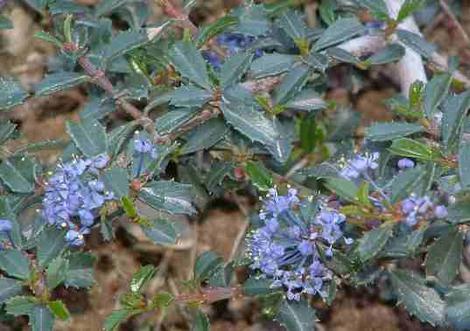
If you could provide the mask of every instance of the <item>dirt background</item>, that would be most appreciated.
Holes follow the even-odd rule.
[[[104,319],[112,310],[118,307],[118,297],[127,288],[132,273],[136,271],[141,263],[153,263],[159,266],[158,275],[149,287],[149,294],[163,288],[176,294],[181,288],[179,283],[191,274],[190,267],[198,253],[210,249],[219,253],[226,259],[232,255],[233,244],[245,227],[247,222],[243,212],[252,205],[249,201],[239,201],[239,208],[222,200],[211,204],[200,219],[191,223],[181,220],[188,230],[179,244],[172,249],[163,249],[148,243],[136,229],[118,230],[116,243],[103,243],[95,233],[86,246],[97,256],[96,269],[96,284],[90,292],[64,289],[57,291],[56,296],[64,300],[74,316],[67,322],[58,323],[55,330],[85,331],[100,330]],[[343,288],[339,292],[337,300],[329,309],[320,302],[316,303],[321,320],[318,329],[335,331],[376,330],[388,331],[399,330],[430,330],[434,328],[423,325],[406,313],[402,308],[386,305],[376,290]],[[33,38],[34,33],[41,30],[40,17],[26,7],[12,0],[2,11],[13,21],[14,29],[0,31],[0,75],[15,75],[27,89],[42,79],[54,50],[50,45]],[[21,144],[51,139],[67,139],[64,127],[66,120],[76,119],[87,98],[85,91],[80,88],[75,88],[66,92],[57,93],[52,96],[30,100],[24,105],[9,113],[0,113],[1,118],[9,118],[19,125],[22,135],[13,144]],[[332,75],[336,83],[328,93],[328,98],[344,105],[350,105],[363,114],[366,122],[390,118],[390,114],[382,102],[397,92],[394,82],[384,78],[384,72],[391,68],[375,69],[368,73],[368,79],[360,84],[353,82],[349,79],[347,67],[339,67]],[[273,324],[263,320],[260,306],[251,299],[239,299],[228,302],[224,302],[205,308],[212,321],[212,331],[243,331],[281,330]],[[443,54],[459,56],[464,70],[470,66],[470,49],[453,21],[441,11],[423,31],[428,40],[436,44]],[[121,330],[187,330],[191,327],[184,319],[185,311],[177,307],[168,311],[164,323],[161,316],[141,316],[126,323]],[[196,24],[209,22],[220,16],[238,1],[205,0],[192,12],[191,17]],[[462,8],[459,19],[466,32],[470,34],[470,0],[462,1]],[[309,22],[313,22],[317,3],[313,1],[304,1]],[[27,329],[26,320],[18,320],[13,328],[0,323],[0,330],[18,330]],[[56,160],[58,152],[40,152],[39,157],[45,162],[50,163]],[[153,21],[161,15],[160,9],[154,2],[149,1]],[[92,4],[101,0],[75,0],[83,3]]]

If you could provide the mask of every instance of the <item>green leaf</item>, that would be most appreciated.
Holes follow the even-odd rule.
[[[145,265],[147,266],[142,266],[132,277],[131,281],[130,282],[130,290],[135,293],[140,293],[145,285],[155,276],[156,272],[157,269],[152,265]]]
[[[30,318],[30,324],[32,327],[32,331],[52,331],[54,323],[54,317],[50,309],[45,306],[41,305],[36,305],[33,309]]]
[[[211,89],[205,61],[194,45],[190,42],[177,42],[170,51],[169,56],[177,71],[184,77],[201,87],[208,90]]]
[[[131,137],[135,130],[136,124],[135,122],[129,122],[129,123],[119,126],[113,129],[109,134],[109,144],[108,142],[110,156],[117,156],[121,151],[123,147],[127,140]]]
[[[307,64],[313,67],[313,68],[322,72],[325,72],[327,68],[328,70],[329,61],[328,57],[324,54],[318,53],[312,49],[307,59],[306,60]]]
[[[443,104],[442,109],[443,113],[441,131],[442,129],[442,140],[446,148],[452,148],[458,141],[461,134],[464,121],[466,117],[467,112],[470,107],[470,92],[467,91],[458,95],[453,95],[449,96]]]
[[[102,178],[105,185],[106,189],[114,193],[115,196],[120,199],[123,197],[128,195],[129,191],[129,175],[126,169],[114,167],[109,169],[104,173]]]
[[[371,259],[377,255],[387,243],[393,234],[393,226],[389,224],[385,224],[368,232],[359,240],[359,244],[357,247],[357,251],[361,260],[365,262]]]
[[[390,274],[393,287],[398,297],[399,302],[403,304],[410,314],[414,315],[422,321],[427,322],[434,326],[444,324],[445,320],[444,312],[445,306],[444,302],[433,288],[426,286],[424,279],[417,274],[412,272],[401,270],[397,270],[390,273]]]
[[[407,136],[416,133],[424,131],[424,127],[418,124],[413,123],[401,122],[392,122],[390,123],[376,123],[370,126],[367,130],[367,139],[374,141],[386,141],[395,139]]]
[[[23,289],[23,286],[21,282],[17,280],[9,278],[4,277],[0,277],[0,304],[1,304],[13,297],[14,297],[22,293]]]
[[[105,47],[103,56],[108,62],[114,59],[119,56],[122,56],[139,47],[148,42],[147,34],[130,30],[119,33],[109,41],[111,42],[107,42]]]
[[[210,322],[208,318],[203,312],[199,311],[198,311],[195,316],[193,322],[193,324],[191,328],[191,331],[209,331],[210,329]]]
[[[26,157],[14,157],[7,160],[2,161],[0,165],[0,177],[4,184],[12,191],[16,193],[31,193],[34,189],[35,180],[36,164],[30,158]]]
[[[178,234],[172,222],[165,219],[157,219],[150,222],[149,220],[150,224],[142,226],[142,229],[147,237],[152,240],[155,244],[164,245],[171,245],[175,244],[178,236]]]
[[[82,119],[80,122],[76,123],[69,121],[66,124],[66,130],[80,151],[87,157],[92,157],[106,152],[108,145],[106,131],[104,127],[97,121],[91,118],[89,119]]]
[[[93,275],[94,271],[93,266],[95,258],[91,254],[78,252],[71,254],[68,258],[69,266],[66,278],[64,282],[66,287],[85,288],[89,288],[94,284],[94,280]]]
[[[214,252],[210,251],[206,251],[200,255],[197,259],[195,263],[194,270],[194,278],[200,282],[202,282],[210,278],[218,269],[223,262],[222,258]]]
[[[196,212],[192,205],[191,201],[193,197],[193,193],[191,185],[183,184],[172,181],[165,181],[161,180],[152,182],[141,190],[139,194],[139,199],[146,203],[154,209],[164,211],[173,214],[192,214]]]
[[[165,134],[173,132],[188,121],[200,111],[197,109],[182,109],[180,110],[173,110],[169,111],[161,116],[156,118],[155,123],[157,131],[161,134]]]
[[[424,39],[419,35],[415,33],[411,32],[407,30],[403,30],[397,29],[396,34],[401,42],[406,46],[410,48],[419,54],[426,58],[431,58],[435,51],[435,47]]]
[[[336,194],[341,198],[351,201],[355,201],[357,196],[358,191],[358,187],[352,182],[346,179],[342,178],[329,177],[325,177],[324,186],[328,189]]]
[[[367,59],[366,62],[371,65],[381,65],[393,62],[399,61],[403,57],[405,53],[405,49],[403,46],[396,44],[391,44],[379,51]]]
[[[63,43],[59,39],[52,35],[44,31],[39,31],[34,34],[34,37],[50,43],[54,44],[56,47],[61,48],[63,47]]]
[[[247,279],[243,285],[243,293],[248,296],[259,296],[268,295],[276,291],[275,289],[271,288],[272,281],[269,280],[265,278],[261,278],[251,277]]]
[[[46,272],[47,285],[50,290],[54,289],[58,286],[65,281],[67,275],[69,264],[67,259],[61,257],[57,257],[49,263]]]
[[[267,191],[273,187],[273,179],[269,171],[265,168],[263,164],[258,162],[253,162],[249,161],[246,166],[245,169],[253,184],[257,188],[262,191]]]
[[[173,295],[167,292],[158,292],[152,299],[152,307],[155,307],[162,310],[170,306],[170,305],[174,300],[175,299]]]
[[[466,188],[470,187],[470,140],[469,142],[465,141],[460,144],[458,157],[459,173],[460,182],[462,186],[462,188]]]
[[[327,108],[327,105],[323,98],[320,97],[314,90],[308,89],[303,89],[303,91],[283,106],[289,109],[308,111],[313,111]]]
[[[466,201],[462,201],[454,204],[449,205],[448,208],[448,215],[447,219],[453,223],[456,224],[462,223],[466,223],[470,221],[470,204]]]
[[[426,277],[434,277],[438,279],[440,283],[446,286],[450,285],[457,275],[459,266],[462,258],[463,244],[463,234],[459,232],[458,228],[456,227],[451,231],[434,242],[429,248],[425,263],[426,269]]]
[[[200,47],[204,45],[208,41],[217,35],[223,32],[229,28],[234,26],[238,24],[238,18],[231,16],[227,15],[218,19],[214,22],[206,26],[201,29],[197,39],[197,46]]]
[[[77,73],[73,72],[60,72],[47,75],[36,87],[36,96],[43,96],[51,94],[74,87],[79,85],[85,82],[89,79],[87,75]]]
[[[252,5],[244,8],[238,17],[239,19],[239,23],[235,31],[240,33],[249,35],[254,36],[260,36],[265,35],[268,33],[271,26],[266,14],[264,6],[260,5]]]
[[[2,144],[6,142],[13,134],[14,133],[17,125],[9,121],[5,121],[0,123],[0,144]]]
[[[292,301],[284,300],[281,304],[278,312],[275,318],[277,321],[289,331],[310,331],[315,329],[315,322],[316,318],[315,311],[311,308],[307,300],[296,301]]]
[[[414,158],[424,160],[430,161],[434,159],[435,153],[431,148],[424,144],[415,140],[407,138],[395,139],[389,149],[393,154],[401,156]]]
[[[342,42],[348,40],[364,31],[364,28],[357,18],[340,18],[325,30],[317,41],[314,46],[314,50],[317,51],[333,46]]]
[[[351,53],[339,47],[332,47],[327,50],[328,57],[329,56],[334,59],[341,63],[348,63],[356,65],[359,65],[361,61],[358,57],[355,56]]]
[[[252,141],[256,141],[268,146],[275,146],[277,138],[280,136],[276,129],[273,121],[264,116],[262,112],[255,110],[253,106],[239,103],[237,100],[233,100],[226,98],[223,103],[221,108],[224,116],[224,119],[238,131],[247,137]]]
[[[106,319],[104,323],[104,330],[109,331],[113,331],[118,330],[119,325],[133,315],[132,312],[129,311],[125,309],[120,309],[122,310],[117,310],[112,312]]]
[[[470,324],[470,284],[462,284],[452,288],[446,295],[446,315],[453,327],[459,330],[466,330]]]
[[[171,97],[170,104],[176,107],[200,107],[212,99],[212,94],[208,91],[195,86],[182,86],[173,91]]]
[[[220,75],[220,79],[222,88],[225,88],[239,82],[241,78],[250,66],[251,62],[253,58],[253,54],[246,52],[240,52],[226,59],[221,69]]]
[[[291,69],[287,74],[282,80],[281,84],[276,88],[275,92],[275,96],[274,100],[276,104],[283,104],[291,100],[294,96],[298,94],[306,83],[309,76],[309,67],[305,65],[301,65]]]
[[[251,63],[250,72],[252,77],[258,79],[270,76],[279,75],[290,70],[296,59],[294,55],[275,53],[268,53],[256,59]]]
[[[208,149],[213,146],[221,140],[227,133],[228,129],[224,122],[219,118],[214,118],[197,127],[196,129],[192,130],[190,134],[186,138],[186,142],[182,148],[181,152],[185,154],[192,153],[201,150]]]
[[[63,302],[59,300],[55,300],[48,303],[48,306],[50,310],[54,315],[56,317],[62,320],[67,320],[70,316],[70,314],[67,308]]]
[[[390,199],[393,204],[407,197],[412,193],[420,189],[426,176],[426,171],[422,166],[417,166],[417,167],[403,171],[396,176],[394,178],[391,183],[391,194]]]
[[[21,251],[14,249],[5,250],[0,252],[0,269],[9,275],[16,278],[24,280],[28,279],[30,275],[30,264],[29,260]]]
[[[299,15],[297,11],[290,10],[284,13],[279,19],[278,25],[295,41],[305,39],[306,35],[307,27],[304,21]]]
[[[0,77],[0,110],[6,110],[18,105],[22,103],[28,97],[28,93],[21,87],[20,83],[10,78]]]
[[[452,81],[452,76],[447,73],[443,74],[435,75],[426,85],[424,93],[424,111],[427,117],[429,118],[433,116],[439,106],[446,97],[448,93],[449,88]]]
[[[382,0],[354,0],[355,3],[360,6],[371,11],[372,14],[378,18],[383,19],[389,18],[388,17],[388,11],[386,3]]]
[[[424,0],[405,0],[405,1],[402,5],[397,16],[397,21],[400,22],[407,18],[409,16],[415,11],[419,9],[424,5],[426,1]]]
[[[66,243],[64,239],[65,231],[50,226],[46,226],[39,236],[37,247],[37,257],[39,265],[43,267],[47,266],[52,260],[59,256],[66,246]]]
[[[36,298],[29,296],[16,296],[9,299],[6,303],[6,312],[9,314],[14,316],[29,315],[33,312],[33,310],[36,305]]]

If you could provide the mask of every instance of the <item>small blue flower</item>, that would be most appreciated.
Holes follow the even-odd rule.
[[[448,211],[446,207],[442,205],[439,205],[435,207],[434,212],[436,218],[442,219],[447,217],[448,215]]]
[[[401,202],[401,209],[405,217],[405,223],[410,226],[415,226],[420,219],[424,219],[428,217],[430,212],[434,209],[433,203],[431,202],[430,198],[426,196],[422,197],[418,197],[413,194],[408,198]],[[438,212],[444,212],[440,207]]]
[[[12,229],[12,222],[10,220],[4,219],[0,219],[0,233],[9,233]]]
[[[414,168],[415,164],[416,163],[412,160],[408,158],[403,158],[399,160],[397,164],[399,169],[403,170],[405,169]]]
[[[141,153],[148,153],[152,151],[153,146],[149,139],[139,137],[134,140],[134,148],[136,152]]]
[[[375,152],[369,155],[358,155],[353,158],[347,162],[344,168],[340,172],[342,176],[348,179],[356,179],[370,170],[374,170],[378,168],[377,160],[379,159],[379,153]]]

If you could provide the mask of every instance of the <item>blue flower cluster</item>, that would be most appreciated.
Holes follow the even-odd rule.
[[[324,282],[332,279],[332,272],[320,261],[319,246],[325,248],[326,255],[330,257],[333,255],[333,245],[343,238],[348,245],[353,241],[344,237],[342,228],[345,222],[345,216],[337,211],[322,204],[317,205],[313,202],[308,200],[301,201],[298,197],[296,189],[289,189],[288,195],[279,195],[276,189],[271,189],[264,202],[264,206],[259,215],[264,225],[252,233],[248,239],[248,253],[252,263],[250,268],[261,271],[263,277],[272,280],[271,287],[276,288],[281,287],[285,289],[289,300],[299,300],[302,294],[319,294],[324,297],[325,293],[323,288]],[[316,208],[310,209],[313,204]]]
[[[216,38],[216,44],[225,50],[228,56],[233,55],[243,50],[248,48],[253,45],[256,40],[255,37],[239,33],[224,33]],[[203,52],[203,56],[209,64],[210,64],[216,69],[220,69],[222,65],[223,59],[221,55],[214,51],[210,50]],[[262,56],[263,52],[260,48],[255,51],[255,57],[259,57]]]
[[[9,240],[11,245],[13,242],[11,239],[10,234],[13,228],[12,222],[10,220],[6,219],[0,219],[0,235],[3,234],[5,234]],[[0,243],[0,250],[4,249],[4,244],[2,243]]]
[[[379,153],[375,152],[368,155],[357,155],[352,159],[347,161],[346,164],[341,171],[340,174],[344,177],[348,179],[357,179],[362,175],[367,176],[367,172],[370,170],[374,170],[378,168],[378,164],[377,160],[379,159]]]
[[[443,218],[447,217],[448,213],[447,208],[443,205],[434,205],[431,200],[428,196],[418,197],[413,194],[408,198],[401,202],[401,209],[405,217],[405,223],[410,226],[415,226],[420,219],[437,218]]]
[[[80,158],[64,164],[60,164],[57,170],[49,180],[46,187],[42,214],[48,224],[68,230],[65,237],[67,243],[71,246],[80,246],[84,244],[84,235],[89,233],[91,227],[98,212],[105,202],[114,198],[113,192],[107,192],[102,181],[99,180],[99,176],[100,170],[104,169],[109,161],[109,157],[103,154],[89,159],[84,159]]]

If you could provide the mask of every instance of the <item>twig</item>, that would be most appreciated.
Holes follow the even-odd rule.
[[[453,22],[456,26],[461,35],[467,44],[470,44],[470,39],[468,35],[460,23],[457,18],[448,5],[445,0],[439,0],[440,7],[443,9],[446,14]]]
[[[240,248],[242,242],[248,229],[250,224],[249,219],[249,212],[247,208],[241,203],[239,198],[238,195],[234,194],[233,199],[237,205],[239,209],[243,215],[245,219],[245,220],[236,237],[230,253],[228,261],[233,261]]]

